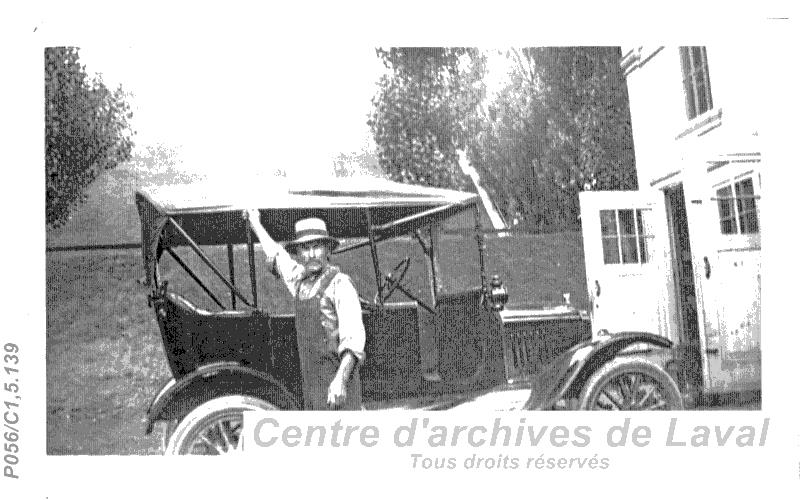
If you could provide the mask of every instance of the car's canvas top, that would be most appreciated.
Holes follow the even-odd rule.
[[[315,216],[325,220],[331,235],[338,238],[364,238],[367,234],[367,209],[374,228],[401,220],[405,222],[386,234],[406,231],[473,207],[480,201],[475,193],[403,184],[380,178],[356,178],[307,180],[291,182],[279,177],[256,177],[222,182],[216,181],[199,181],[194,183],[143,187],[136,192],[136,202],[142,227],[142,241],[145,266],[150,276],[157,257],[159,242],[164,246],[186,245],[187,241],[168,221],[173,218],[195,243],[202,245],[240,244],[247,242],[248,226],[241,216],[242,210],[257,207],[261,212],[261,221],[274,239],[282,241],[292,240],[295,222],[301,218]]]
[[[290,181],[277,177],[254,177],[250,179],[223,182],[207,180],[194,183],[143,187],[137,192],[162,215],[174,215],[239,211],[248,208],[257,208],[268,210],[317,208],[321,209],[351,207],[415,207],[421,210],[451,204],[464,204],[477,199],[477,195],[453,190],[404,184],[380,178],[366,177],[361,178],[307,179],[301,181]]]

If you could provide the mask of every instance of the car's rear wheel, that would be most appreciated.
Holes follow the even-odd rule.
[[[602,411],[615,410],[642,411],[677,410],[684,409],[681,393],[674,379],[662,368],[650,361],[639,358],[618,357],[607,362],[589,377],[581,391],[578,406],[579,410],[598,410]]]
[[[276,406],[254,397],[235,395],[229,395],[212,399],[194,409],[179,422],[168,439],[165,451],[166,455],[219,455],[233,453],[242,451],[242,443],[241,436],[244,412],[255,410],[279,410]]]

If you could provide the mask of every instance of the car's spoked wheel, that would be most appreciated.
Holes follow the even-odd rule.
[[[227,412],[223,414],[216,415],[202,426],[193,431],[186,441],[188,454],[203,455],[221,455],[235,452],[239,450],[240,436],[243,423],[243,417],[241,413]]]
[[[196,408],[181,421],[168,441],[165,453],[183,455],[187,454],[198,455],[221,455],[241,452],[243,448],[241,436],[243,427],[244,412],[258,409],[265,410],[277,410],[275,406],[255,398],[243,396],[227,396],[213,399]]]
[[[579,408],[583,410],[618,411],[644,411],[683,410],[683,401],[679,388],[673,379],[659,366],[649,361],[633,358],[616,358],[608,362],[590,376],[581,392]]]
[[[602,410],[664,410],[668,408],[667,399],[658,383],[643,373],[623,373],[608,382],[599,392],[591,409]]]

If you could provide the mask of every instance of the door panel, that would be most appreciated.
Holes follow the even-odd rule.
[[[665,316],[660,306],[665,288],[662,266],[665,219],[663,199],[654,194],[636,191],[600,192],[584,192],[580,194],[583,237],[586,260],[587,285],[592,304],[592,335],[603,329],[611,333],[622,331],[642,331],[666,335]]]

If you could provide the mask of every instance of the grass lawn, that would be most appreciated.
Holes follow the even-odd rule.
[[[146,306],[146,290],[135,281],[142,275],[139,252],[92,252],[47,254],[47,336],[46,351],[47,431],[47,453],[52,454],[111,454],[156,453],[159,445],[158,438],[145,439],[143,418],[150,401],[162,383],[169,375],[153,314]]]

